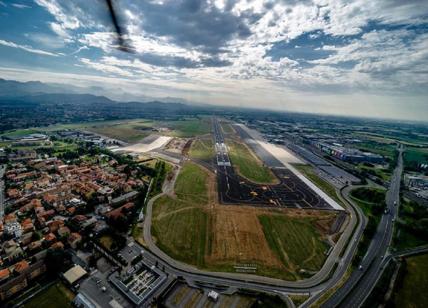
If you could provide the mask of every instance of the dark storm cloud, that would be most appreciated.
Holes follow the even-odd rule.
[[[174,56],[166,56],[149,53],[147,53],[140,57],[141,61],[149,64],[161,67],[168,67],[187,68],[210,67],[222,67],[231,65],[231,62],[224,60],[222,60],[216,57],[212,57],[200,59],[198,61],[190,59],[184,57]]]
[[[233,15],[230,10],[233,8],[233,1],[229,1],[226,5],[224,11],[222,11],[212,5],[208,5],[205,1],[189,0],[182,0],[180,1],[169,1],[163,4],[152,3],[145,1],[137,2],[133,5],[141,11],[141,23],[142,29],[146,32],[156,36],[160,36],[168,38],[174,44],[188,48],[195,48],[206,53],[215,54],[223,52],[228,42],[235,38],[243,39],[248,37],[251,33],[248,25],[257,21],[261,17],[249,11],[239,16]]]

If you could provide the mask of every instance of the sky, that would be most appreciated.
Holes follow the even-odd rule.
[[[116,0],[114,3],[134,53],[127,53],[119,50],[104,0],[0,0],[0,78],[24,81],[33,80],[84,87],[102,89],[105,95],[111,97],[120,91],[134,100],[139,97],[175,97],[198,103],[304,112],[419,120],[428,121],[428,0],[268,0],[264,1],[248,0]]]

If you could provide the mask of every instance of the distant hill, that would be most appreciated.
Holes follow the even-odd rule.
[[[32,94],[49,93],[69,93],[74,92],[71,90],[67,90],[66,86],[52,85],[47,84],[37,81],[22,82],[11,80],[0,79],[0,97],[18,97]]]
[[[155,98],[143,95],[139,95],[131,94],[123,90],[119,87],[115,88],[109,88],[109,91],[100,86],[79,87],[77,86],[52,83],[45,83],[37,81],[22,82],[11,80],[7,80],[0,78],[0,98],[19,98],[26,97],[27,102],[29,100],[29,96],[37,95],[38,99],[42,98],[40,95],[49,94],[87,94],[99,97],[105,96],[104,98],[119,102],[125,102],[129,101],[140,102],[161,101],[167,103],[178,103],[193,104],[183,99],[171,97]],[[44,97],[47,101],[51,100],[48,96]],[[60,98],[52,96],[53,100]],[[86,99],[94,99],[87,97]]]

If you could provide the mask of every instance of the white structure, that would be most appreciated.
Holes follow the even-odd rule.
[[[219,294],[216,292],[212,290],[208,293],[208,298],[213,300],[215,302],[218,300]]]
[[[344,210],[340,205],[323,191],[317,187],[317,186],[304,176],[301,172],[291,165],[293,163],[303,163],[297,157],[288,151],[284,148],[265,142],[256,131],[252,130],[241,124],[238,124],[262,147],[276,158],[287,168],[292,172],[301,180],[308,186],[317,194],[327,202],[333,209],[340,210]]]

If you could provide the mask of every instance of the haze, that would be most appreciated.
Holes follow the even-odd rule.
[[[61,83],[84,88],[89,93],[102,90],[103,95],[123,100],[174,97],[201,104],[212,104],[307,112],[418,120],[426,120],[428,83],[428,1],[342,1],[338,0],[322,1],[137,1],[122,0],[115,2],[136,53],[128,54],[116,49],[104,1],[59,1],[51,0],[17,1],[0,1],[0,77],[7,79]]]

